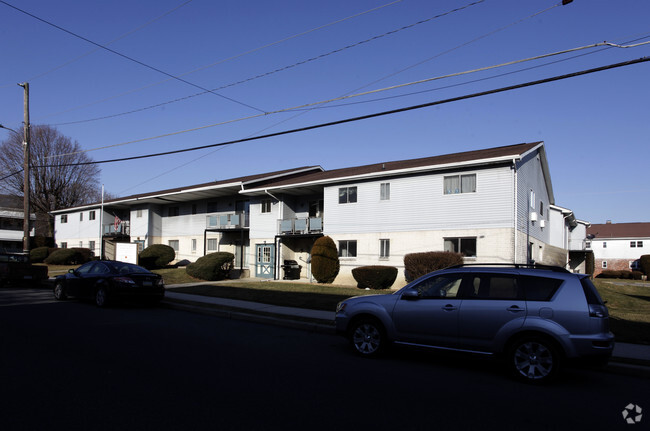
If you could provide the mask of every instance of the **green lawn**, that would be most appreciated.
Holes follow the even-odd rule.
[[[615,334],[617,341],[644,344],[650,344],[650,282],[604,279],[595,279],[594,283],[606,304],[610,313],[611,330]]]

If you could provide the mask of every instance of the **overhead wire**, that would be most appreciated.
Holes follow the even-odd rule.
[[[210,93],[224,99],[260,112],[266,112],[261,109],[235,99],[207,89],[199,85],[186,80],[179,76],[174,75],[154,66],[153,66],[114,50],[106,46],[93,41],[87,38],[62,27],[15,6],[3,0],[0,0],[0,3],[5,5],[41,22],[53,27],[70,35],[91,44],[120,57],[178,81],[183,83]]]
[[[333,98],[321,101],[313,102],[287,108],[272,111],[262,114],[255,114],[248,116],[182,130],[115,144],[83,150],[77,152],[51,155],[46,158],[53,158],[111,148],[158,139],[177,135],[192,132],[223,125],[280,113],[295,111],[320,105],[336,101],[345,100],[419,84],[426,83],[447,78],[465,75],[478,72],[540,59],[597,47],[604,46],[623,48],[635,47],[647,44],[650,44],[650,41],[629,46],[619,45],[607,42],[603,42],[544,54],[531,57],[465,71],[448,74],[400,84],[378,89]]]
[[[621,62],[542,79],[461,96],[385,111],[323,123],[257,136],[195,147],[150,154],[106,160],[53,165],[43,165],[37,167],[70,166],[77,166],[95,164],[102,164],[135,160],[169,155],[234,144],[280,136],[354,122],[405,112],[448,103],[514,90],[575,77],[650,61],[650,57],[643,57],[638,59]]]
[[[371,37],[319,55],[254,76],[244,79],[212,89],[212,91],[218,91],[265,77],[325,58],[332,55],[363,45],[400,32],[431,21],[468,8],[481,3],[486,0],[478,0],[463,6],[458,7],[448,11],[387,32]],[[193,94],[140,108],[109,115],[82,120],[71,121],[51,124],[53,126],[60,126],[84,123],[103,120],[141,112],[179,102],[207,94],[208,92],[204,91]]]
[[[178,75],[179,77],[186,76],[229,61],[251,54],[256,52],[322,29],[384,8],[401,2],[404,0],[396,0],[364,11],[328,23],[284,38],[232,56],[218,61]],[[46,115],[40,118],[46,118],[85,108],[101,103],[131,94],[162,84],[171,80],[170,78],[124,92],[117,95],[79,106],[55,113]]]
[[[194,0],[187,0],[179,5],[150,20],[136,28],[125,33],[104,44],[107,46],[125,38],[141,30],[167,16],[193,1]],[[88,56],[100,50],[102,48],[95,48],[87,52],[48,70],[32,77],[24,80],[26,82],[32,82],[42,77],[54,72]],[[0,86],[0,89],[15,84],[7,84]]]

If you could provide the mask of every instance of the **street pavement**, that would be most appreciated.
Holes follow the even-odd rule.
[[[168,285],[163,303],[169,307],[194,312],[217,315],[223,317],[277,325],[326,333],[335,333],[334,321],[335,317],[335,311],[323,311],[271,305],[253,302],[174,292],[169,290],[183,285]],[[611,359],[605,371],[650,377],[650,345],[643,345],[617,342]]]

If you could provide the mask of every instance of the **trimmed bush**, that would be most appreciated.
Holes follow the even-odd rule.
[[[313,276],[317,281],[319,283],[326,283],[331,284],[336,278],[340,269],[340,265],[337,248],[333,240],[328,236],[324,236],[319,238],[315,241],[311,251],[311,271]]]
[[[43,261],[47,264],[54,265],[73,265],[82,264],[92,260],[94,254],[92,250],[85,248],[68,248],[64,249],[56,249]]]
[[[227,252],[215,252],[199,258],[196,262],[189,264],[186,268],[187,274],[193,277],[198,278],[203,280],[214,281],[222,280],[227,278],[230,270],[233,268],[235,256],[231,253]]]
[[[643,273],[640,271],[635,271],[637,270],[633,271],[632,272],[632,279],[635,280],[642,280],[643,278]]]
[[[352,269],[352,275],[357,283],[357,287],[361,289],[387,289],[391,287],[395,281],[399,270],[395,267],[374,265],[376,266],[364,266]]]
[[[30,259],[32,263],[42,263],[48,257],[49,253],[49,248],[45,246],[46,247],[39,247],[35,248],[30,251]]]
[[[439,251],[435,252],[428,252],[412,253],[404,255],[405,275],[406,281],[409,282],[431,272],[452,266],[459,265],[464,263],[462,254],[453,252],[446,252]]]
[[[646,275],[650,277],[650,254],[646,255],[642,255],[639,260],[639,266],[641,271]]]
[[[139,260],[139,265],[149,269],[165,268],[170,262],[174,260],[176,256],[173,248],[167,245],[161,244],[154,244],[144,249],[138,256]]]

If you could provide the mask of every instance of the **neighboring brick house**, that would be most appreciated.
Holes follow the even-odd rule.
[[[629,270],[638,268],[638,260],[642,255],[650,254],[650,222],[628,223],[613,223],[609,222],[602,224],[593,224],[587,228],[587,236],[590,249],[593,250],[595,264],[594,277],[604,270]]]
[[[295,260],[303,266],[302,277],[309,277],[308,255],[315,240],[324,235],[330,236],[338,246],[342,268],[336,283],[354,283],[350,271],[355,267],[369,265],[391,265],[401,270],[397,285],[403,282],[403,255],[412,252],[446,250],[462,252],[468,262],[524,263],[528,260],[563,266],[568,265],[570,232],[575,221],[571,211],[556,206],[543,141],[417,159],[388,162],[326,171],[319,166],[303,167],[115,199],[105,202],[103,208],[98,204],[55,211],[56,242],[61,246],[87,246],[109,252],[114,241],[140,242],[144,247],[156,243],[168,244],[176,250],[178,259],[194,260],[212,251],[230,251],[236,255],[236,265],[245,276],[282,279],[284,260]]]

